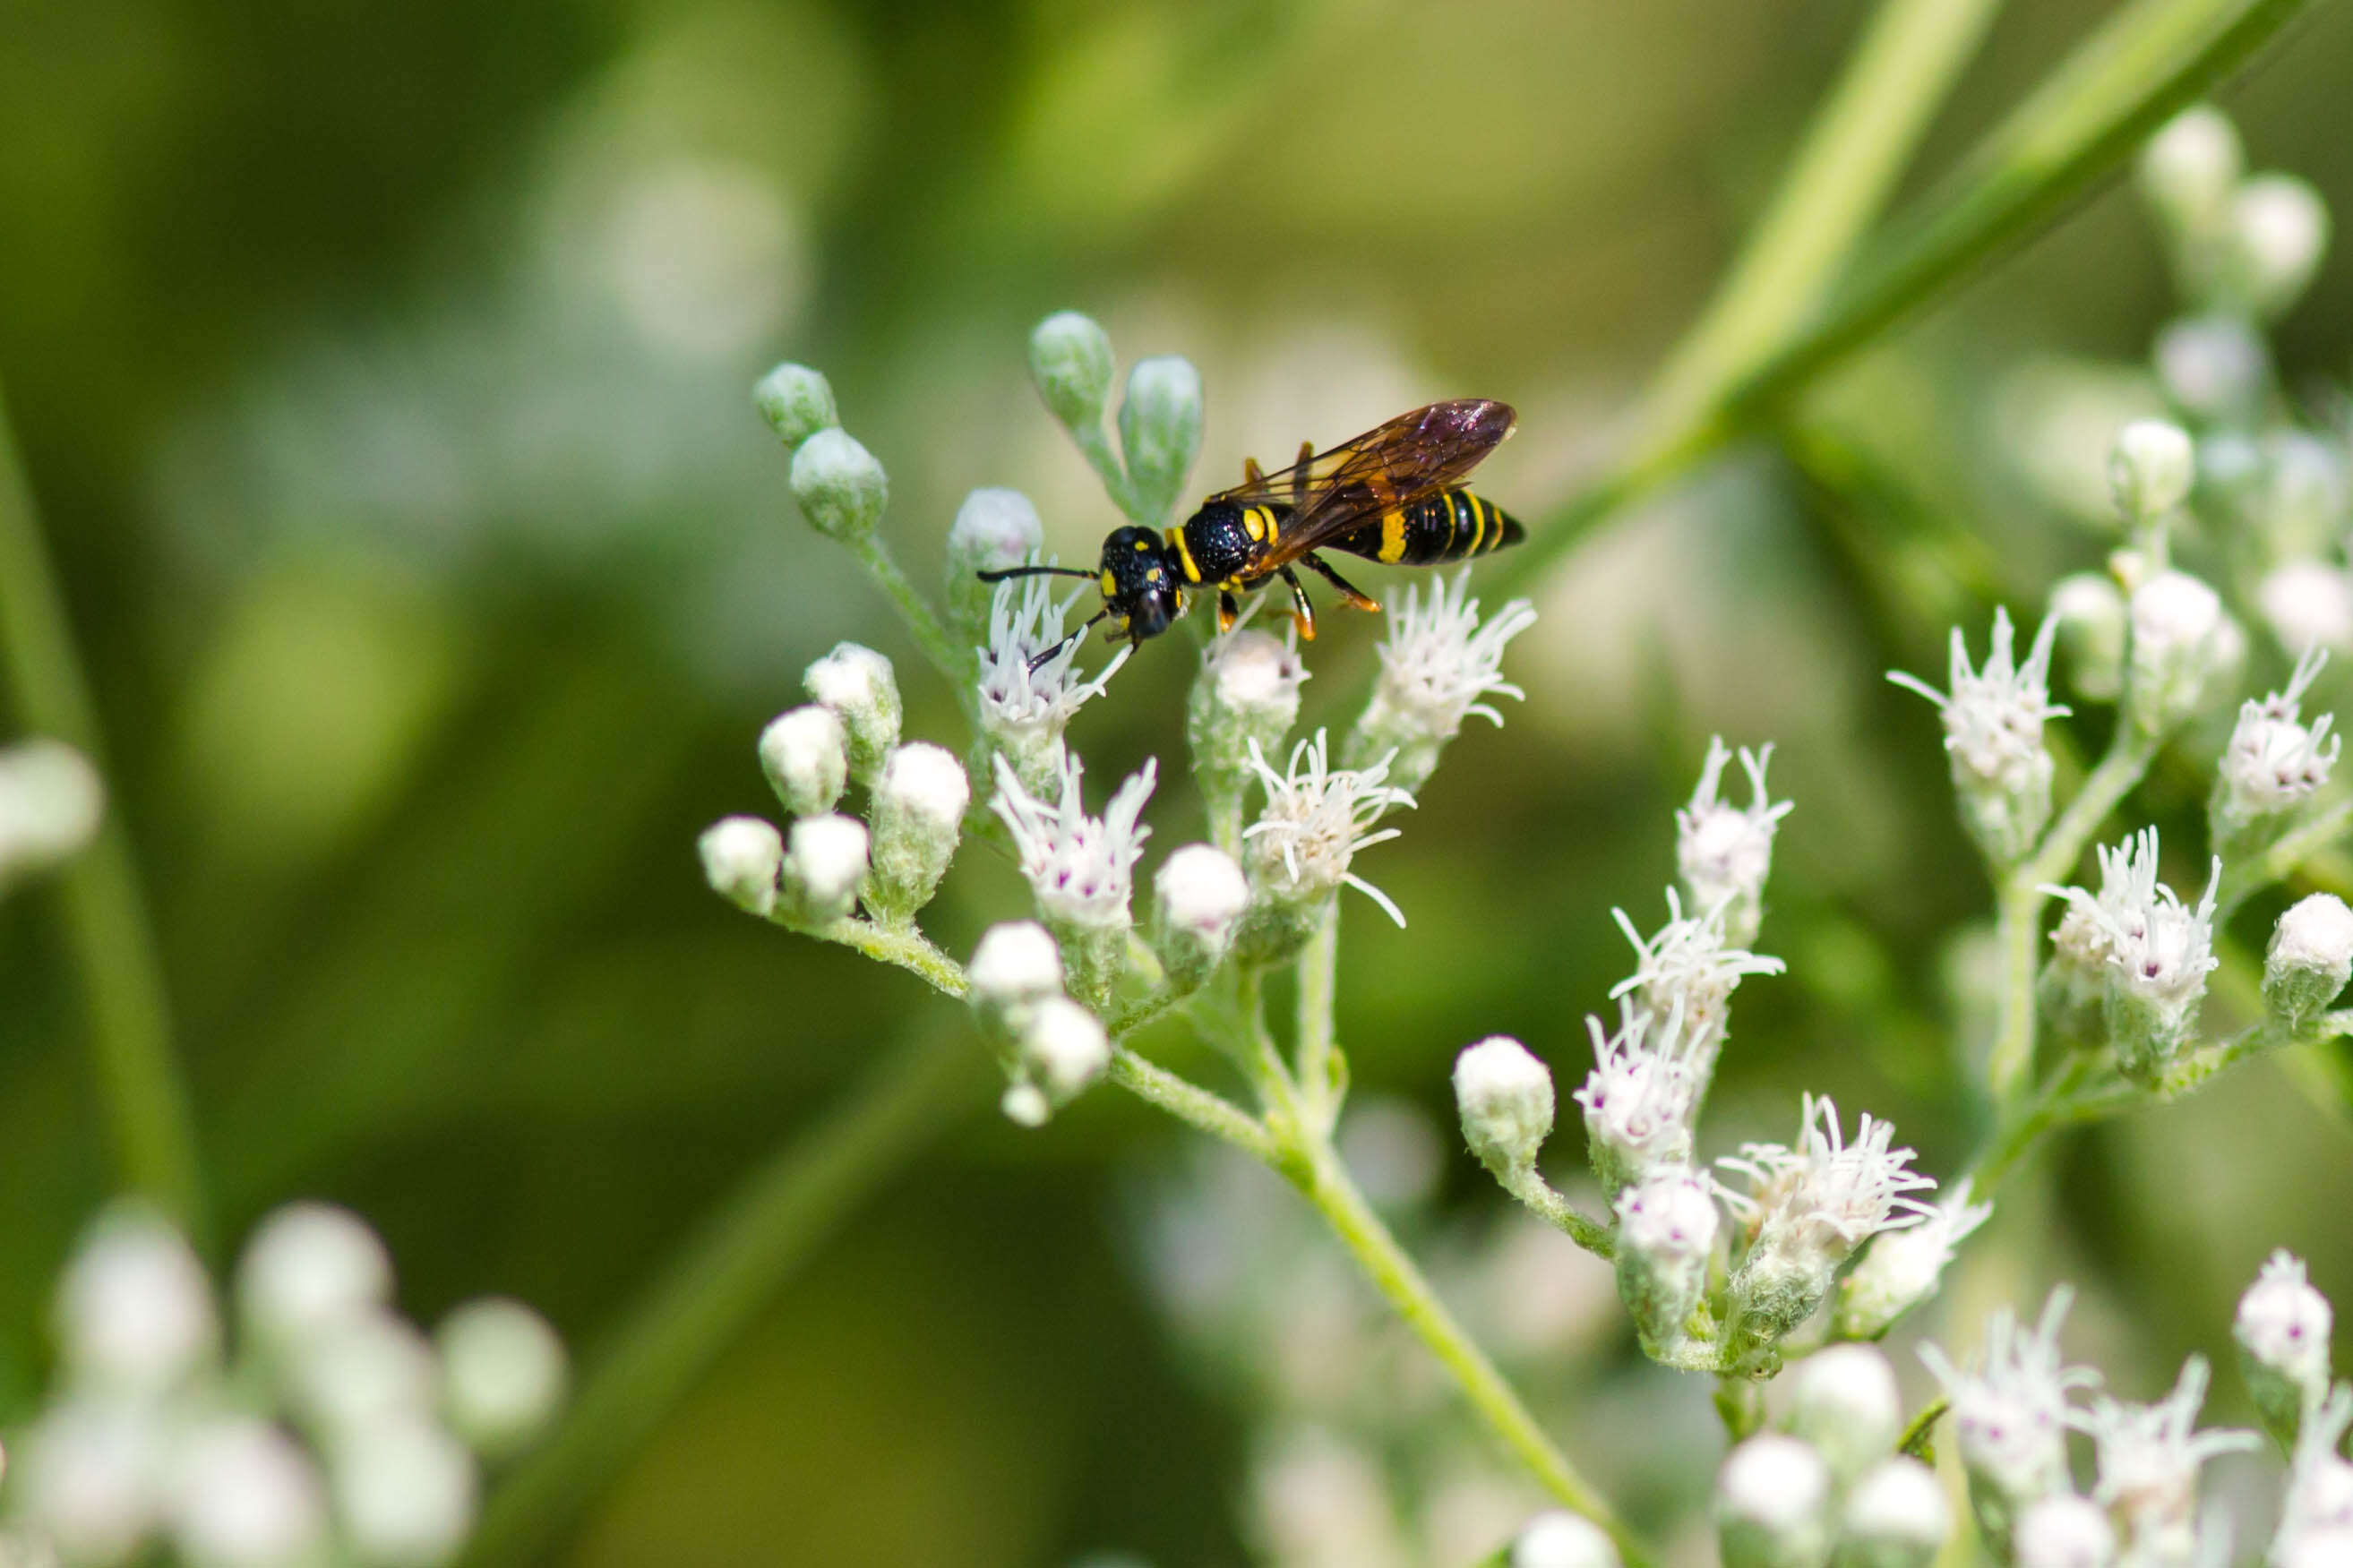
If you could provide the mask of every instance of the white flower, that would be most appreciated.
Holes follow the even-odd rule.
[[[277,1426],[254,1417],[235,1417],[206,1424],[185,1440],[174,1464],[169,1508],[171,1530],[181,1560],[193,1568],[299,1568],[314,1562],[327,1525],[325,1489],[309,1456]]]
[[[1636,951],[1637,972],[1612,988],[1612,999],[1632,998],[1638,1010],[1654,1019],[1681,1018],[1676,1033],[1688,1033],[1703,1086],[1728,1027],[1728,998],[1743,977],[1782,973],[1784,963],[1730,944],[1725,936],[1723,908],[1686,917],[1676,889],[1666,891],[1670,920],[1650,940],[1643,939],[1622,909],[1612,909],[1613,917]]]
[[[2229,625],[2215,590],[2189,574],[2168,569],[2140,584],[2131,595],[2131,681],[2129,698],[2135,721],[2145,731],[2160,734],[2197,711],[2209,677],[2228,661]]]
[[[2195,478],[2194,452],[2189,435],[2178,426],[2165,420],[2143,419],[2129,422],[2116,435],[2109,462],[2110,479],[2118,506],[2127,521],[2145,521],[2159,518],[2186,500]]]
[[[2189,414],[2203,419],[2225,418],[2246,408],[2262,395],[2269,380],[2270,366],[2267,350],[2253,327],[2234,316],[2225,314],[2180,318],[2161,329],[2155,346],[2155,360],[2159,379],[2169,397]]]
[[[837,813],[798,819],[792,826],[789,837],[790,849],[782,868],[783,882],[793,917],[808,925],[822,925],[848,916],[855,908],[857,894],[870,866],[870,839],[866,825]]]
[[[1556,1110],[1555,1088],[1548,1068],[1516,1040],[1497,1035],[1461,1051],[1452,1071],[1452,1083],[1466,1142],[1482,1161],[1496,1170],[1522,1170],[1532,1166],[1542,1143],[1553,1129]]]
[[[1412,795],[1388,784],[1388,758],[1356,770],[1329,767],[1326,733],[1320,729],[1314,739],[1295,744],[1284,773],[1268,764],[1255,737],[1249,742],[1248,763],[1264,786],[1265,805],[1259,820],[1246,829],[1253,883],[1284,903],[1318,901],[1346,884],[1366,894],[1401,928],[1406,922],[1400,910],[1388,896],[1350,870],[1354,856],[1365,848],[1399,836],[1395,828],[1367,831],[1391,806],[1413,806]]]
[[[1778,821],[1793,808],[1793,802],[1771,802],[1765,781],[1772,748],[1770,742],[1755,752],[1744,748],[1736,754],[1750,784],[1751,798],[1746,808],[1736,808],[1718,796],[1722,777],[1734,754],[1718,737],[1712,737],[1699,782],[1688,805],[1676,813],[1678,875],[1697,909],[1704,912],[1725,909],[1727,939],[1742,943],[1753,939]]]
[[[1686,1338],[1686,1324],[1704,1290],[1721,1221],[1711,1184],[1683,1167],[1664,1167],[1620,1191],[1613,1205],[1618,1221],[1617,1273],[1620,1298],[1633,1317],[1647,1348],[1670,1349]]]
[[[1791,1432],[1813,1444],[1839,1476],[1850,1480],[1893,1450],[1904,1426],[1902,1402],[1894,1373],[1885,1355],[1873,1346],[1850,1343],[1831,1345],[1802,1361],[1794,1374],[1789,1417]]]
[[[2019,1516],[2013,1539],[2014,1557],[2019,1568],[2113,1568],[2116,1546],[2115,1531],[2105,1510],[2088,1500],[2061,1489],[2035,1500]]]
[[[2205,1359],[2193,1355],[2187,1360],[2173,1392],[2155,1405],[2139,1405],[2096,1397],[2082,1424],[2097,1444],[2098,1479],[2094,1497],[2123,1518],[2134,1552],[2162,1561],[2186,1559],[2196,1542],[2197,1475],[2209,1458],[2257,1446],[2261,1439],[2251,1431],[2193,1428],[2210,1378]]]
[[[435,1352],[420,1331],[388,1307],[376,1307],[330,1324],[306,1338],[289,1359],[286,1370],[290,1404],[317,1427],[334,1438],[379,1420],[398,1417],[424,1420],[433,1414],[441,1374]]]
[[[131,1205],[103,1214],[79,1247],[58,1285],[57,1313],[62,1359],[77,1382],[94,1388],[135,1394],[164,1394],[218,1353],[219,1330],[209,1278],[180,1233],[158,1215]]]
[[[540,1313],[518,1300],[487,1297],[460,1304],[443,1320],[435,1335],[442,1366],[441,1405],[453,1431],[485,1458],[505,1458],[525,1447],[548,1426],[564,1402],[569,1375],[566,1352],[555,1331]]]
[[[1350,758],[1367,758],[1393,751],[1398,753],[1398,774],[1410,788],[1428,777],[1444,743],[1457,734],[1465,717],[1475,713],[1500,726],[1501,714],[1482,700],[1491,694],[1524,699],[1522,689],[1500,679],[1500,664],[1508,642],[1535,621],[1535,612],[1526,600],[1512,600],[1482,626],[1476,600],[1467,598],[1471,574],[1467,568],[1450,582],[1442,578],[1430,584],[1426,601],[1419,585],[1410,586],[1388,616],[1388,636],[1377,647],[1381,669],[1373,698],[1350,741]]]
[[[1699,1034],[1688,1026],[1679,1007],[1664,1016],[1641,1010],[1621,998],[1620,1029],[1613,1035],[1606,1033],[1599,1017],[1588,1017],[1596,1066],[1573,1097],[1583,1109],[1591,1168],[1607,1191],[1614,1191],[1642,1181],[1651,1173],[1686,1165],[1693,1145],[1693,1119],[1705,1085],[1706,1048]]]
[[[1020,868],[1048,923],[1099,931],[1128,927],[1133,870],[1150,830],[1140,824],[1140,816],[1154,788],[1157,763],[1151,760],[1121,785],[1101,818],[1086,815],[1082,797],[1082,763],[1068,757],[1061,767],[1059,798],[1050,804],[1031,797],[1011,765],[1001,756],[995,760],[998,788],[991,806],[1011,831]]]
[[[2265,315],[2275,314],[2292,305],[2310,283],[2327,244],[2328,213],[2318,194],[2304,180],[2283,174],[2268,174],[2248,179],[2240,185],[2231,204],[2230,217],[2238,282],[2254,310]]]
[[[2301,559],[2279,566],[2263,578],[2256,593],[2257,603],[2281,646],[2291,648],[2323,647],[2340,652],[2353,649],[2353,574],[2317,560]]]
[[[1064,975],[1059,948],[1045,928],[1031,921],[1000,922],[988,928],[975,949],[966,971],[971,996],[976,1006],[1004,1009],[1020,1006],[1063,992]]]
[[[1935,1294],[1959,1243],[1979,1227],[1993,1211],[1991,1203],[1971,1205],[1971,1179],[1965,1176],[1947,1194],[1931,1216],[1916,1226],[1876,1237],[1855,1268],[1841,1282],[1837,1311],[1840,1333],[1849,1338],[1869,1340],[1881,1336],[1896,1319]]]
[[[128,1559],[154,1527],[164,1500],[165,1440],[156,1409],[142,1402],[75,1398],[48,1407],[19,1442],[12,1441],[10,1489],[18,1510],[47,1537],[64,1561],[77,1564],[113,1564]]]
[[[1842,1531],[1846,1541],[1879,1549],[1880,1555],[1862,1559],[1876,1563],[1928,1563],[1949,1536],[1952,1526],[1951,1510],[1932,1471],[1922,1461],[1905,1456],[1884,1458],[1856,1482],[1847,1500]]]
[[[2097,1384],[2096,1372],[2064,1366],[2056,1340],[2073,1294],[2063,1286],[2053,1290],[2036,1328],[2021,1331],[2010,1308],[1993,1313],[1980,1357],[1967,1369],[1957,1367],[1936,1345],[1923,1345],[1919,1353],[1950,1397],[1957,1446],[1972,1478],[1989,1487],[2015,1508],[2068,1486],[2065,1432],[2081,1418],[2067,1402],[2071,1392]]]
[[[2337,1451],[2348,1426],[2353,1425],[2353,1386],[2339,1384],[2320,1404],[2306,1414],[2298,1429],[2279,1527],[2272,1547],[2271,1560],[2277,1564],[2299,1563],[2304,1542],[2336,1532],[2353,1531],[2353,1465]],[[2315,1558],[2325,1563],[2348,1560]]]
[[[37,738],[0,751],[0,891],[19,874],[45,868],[78,853],[97,834],[103,810],[104,789],[97,772],[79,752],[59,742]]]
[[[337,1444],[331,1454],[331,1489],[337,1513],[356,1559],[377,1568],[431,1568],[450,1559],[472,1529],[478,1486],[474,1461],[463,1446],[438,1426],[422,1419],[398,1418],[364,1426]]]
[[[955,856],[971,787],[961,763],[950,751],[933,743],[916,742],[894,747],[888,752],[873,788],[869,902],[886,917],[911,915],[929,901]]]
[[[1620,1557],[1608,1535],[1590,1521],[1562,1510],[1538,1515],[1525,1527],[1513,1546],[1508,1568],[1620,1568]]]
[[[2182,111],[2157,132],[2142,151],[2137,172],[2150,200],[2179,226],[2192,232],[2217,217],[2239,184],[2243,158],[2237,132],[2227,116],[2208,105],[2198,105]]]
[[[2053,940],[2071,959],[2102,968],[2111,983],[2111,994],[2138,1005],[2113,1021],[2119,1053],[2129,1071],[2162,1064],[2186,1036],[2209,974],[2219,963],[2212,951],[2212,926],[2221,862],[2213,859],[2208,885],[2197,907],[2187,906],[2158,880],[2158,832],[2149,827],[2116,848],[2101,847],[2102,889],[2096,898],[2082,889],[2046,887],[2042,891],[2064,898],[2071,906]]]
[[[347,1210],[318,1202],[300,1202],[284,1206],[267,1217],[248,1244],[238,1265],[236,1283],[239,1304],[247,1328],[272,1345],[289,1344],[389,1300],[392,1289],[392,1261],[381,1240],[366,1224]]]
[[[1065,641],[1066,620],[1071,606],[1088,590],[1083,587],[1057,603],[1050,577],[1030,577],[998,582],[990,605],[987,646],[979,649],[978,711],[983,731],[1015,756],[1024,778],[1039,784],[1060,762],[1054,754],[1063,731],[1084,702],[1101,694],[1134,650],[1124,644],[1092,680],[1082,677],[1076,665],[1085,639]],[[1052,655],[1032,668],[1032,662],[1051,649]]]
[[[2335,895],[2315,892],[2292,906],[2279,918],[2268,948],[2263,980],[2263,996],[2272,1009],[2297,1026],[2330,1004],[2353,978],[2353,910]]]
[[[863,782],[871,783],[887,754],[899,742],[902,712],[893,668],[887,657],[855,643],[844,642],[806,669],[804,686],[815,701],[838,714],[846,731],[850,774]]]
[[[1767,1433],[1748,1438],[1728,1455],[1716,1479],[1716,1504],[1725,1568],[1768,1568],[1769,1564],[1818,1561],[1825,1540],[1831,1479],[1827,1465],[1809,1444],[1785,1435]]]
[[[1023,1082],[1035,1082],[1043,1091],[1050,1107],[1068,1102],[1102,1075],[1110,1063],[1111,1047],[1103,1024],[1086,1007],[1066,997],[1048,997],[1031,1008],[1022,1022],[1018,1046],[1018,1064]]]
[[[2005,608],[1997,607],[1987,657],[1981,668],[1972,670],[1963,632],[1957,626],[1951,634],[1947,694],[1905,672],[1890,672],[1887,679],[1934,701],[1941,711],[1956,790],[1961,800],[1965,822],[1988,853],[2005,862],[2023,858],[2048,819],[2053,763],[2042,735],[2045,721],[2072,710],[2049,700],[2049,664],[2059,621],[2046,615],[2023,661],[2013,659],[2014,631]]]
[[[776,906],[785,854],[784,838],[773,824],[744,815],[723,818],[700,835],[698,848],[710,888],[744,910],[765,918]]]
[[[2242,826],[2258,816],[2289,810],[2326,784],[2341,748],[2341,739],[2329,734],[2333,716],[2323,714],[2308,728],[2300,721],[2300,702],[2327,660],[2326,650],[2315,647],[2299,660],[2285,689],[2242,704],[2236,726],[2220,763],[2217,808],[2225,829]]]
[[[1161,865],[1154,879],[1156,915],[1155,944],[1170,984],[1189,989],[1199,984],[1223,958],[1250,901],[1248,879],[1233,858],[1210,845],[1194,844],[1178,848]]]
[[[1831,1099],[1802,1095],[1799,1142],[1794,1150],[1779,1144],[1744,1144],[1741,1156],[1721,1157],[1715,1163],[1746,1177],[1751,1185],[1746,1194],[1725,1191],[1725,1201],[1749,1225],[1751,1256],[1782,1250],[1821,1259],[1831,1268],[1874,1234],[1914,1226],[1936,1216],[1936,1209],[1906,1194],[1935,1188],[1934,1179],[1905,1168],[1915,1154],[1910,1148],[1892,1148],[1893,1124],[1862,1112],[1853,1142],[1844,1139]]]
[[[2059,641],[2066,652],[2072,685],[2080,695],[2095,701],[2113,701],[2122,691],[2128,623],[2127,603],[2114,578],[2105,574],[2085,572],[2070,574],[2053,584],[2049,602],[2048,616],[2059,624]]]
[[[982,581],[979,574],[1013,568],[1039,561],[1044,531],[1035,507],[1022,492],[1008,489],[984,488],[971,491],[959,508],[947,536],[945,553],[946,600],[951,631],[960,637],[977,639],[987,637],[991,610],[1001,584]]]
[[[828,707],[808,705],[787,711],[775,720],[762,731],[757,749],[764,772],[786,809],[797,817],[830,812],[847,783],[847,733],[839,715]]]

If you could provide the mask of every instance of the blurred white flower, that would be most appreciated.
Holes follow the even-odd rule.
[[[523,1448],[551,1423],[565,1398],[569,1363],[561,1338],[540,1313],[522,1302],[503,1298],[485,1298],[460,1304],[443,1320],[435,1335],[442,1373],[440,1405],[453,1431],[486,1458],[502,1458]]]
[[[2288,810],[2326,784],[2341,749],[2341,739],[2331,735],[2332,715],[2323,714],[2307,728],[2301,721],[2300,703],[2327,661],[2326,650],[2315,647],[2301,657],[2285,689],[2243,703],[2233,732],[2220,762],[2216,817],[2226,832],[2242,827],[2258,817]]]
[[[2006,609],[1997,606],[1989,650],[1981,669],[1972,669],[1963,633],[1957,626],[1951,633],[1947,692],[1941,693],[1909,673],[1889,672],[1888,679],[1936,703],[1942,716],[1953,778],[1965,822],[1986,852],[2003,863],[2017,861],[2031,851],[2050,815],[2053,763],[2042,738],[2044,722],[2072,710],[2049,700],[2049,665],[2059,619],[2046,615],[2023,661],[2013,659],[2013,631]]]
[[[1672,1027],[1689,1038],[1696,1073],[1704,1083],[1728,1027],[1728,998],[1744,977],[1781,973],[1787,966],[1778,958],[1760,956],[1728,942],[1723,927],[1723,909],[1685,916],[1677,889],[1666,889],[1669,920],[1646,942],[1622,909],[1613,909],[1612,916],[1636,952],[1636,973],[1611,988],[1612,999],[1630,1000],[1638,1012],[1655,1021],[1680,1020]]]
[[[287,1346],[322,1329],[388,1303],[393,1279],[391,1258],[374,1230],[350,1211],[322,1203],[307,1201],[288,1205],[267,1216],[246,1247],[236,1275],[237,1300],[246,1327],[272,1348]]]
[[[275,1425],[251,1417],[232,1417],[206,1424],[181,1440],[173,1467],[169,1505],[169,1530],[186,1568],[310,1568],[320,1561],[327,1529],[325,1487],[309,1455]]]
[[[2068,1404],[2071,1393],[2098,1384],[2097,1372],[2064,1366],[2058,1344],[2058,1333],[2073,1295],[2063,1287],[2054,1289],[2035,1329],[2022,1331],[2010,1308],[1999,1309],[1989,1320],[1984,1349],[1967,1367],[1957,1366],[1937,1345],[1924,1344],[1919,1352],[1951,1400],[1957,1443],[1974,1481],[1992,1489],[2014,1510],[2069,1484],[2064,1435],[2084,1418]]]
[[[2339,652],[2353,651],[2353,574],[2317,560],[2301,559],[2286,563],[2267,574],[2257,589],[2256,601],[2280,646],[2292,649],[2324,647]]]
[[[37,738],[0,750],[0,892],[20,876],[48,868],[80,851],[97,834],[104,807],[104,787],[96,771],[79,752],[59,742]]]
[[[1958,1245],[1991,1215],[1993,1204],[1970,1204],[1972,1179],[1965,1176],[1946,1194],[1932,1215],[1918,1225],[1876,1236],[1855,1268],[1841,1282],[1837,1310],[1839,1332],[1858,1341],[1876,1339],[1900,1316],[1935,1295]]]
[[[370,1568],[436,1568],[452,1559],[473,1527],[478,1485],[474,1458],[458,1440],[429,1421],[395,1418],[366,1425],[342,1436],[329,1450],[331,1495],[343,1532],[355,1560]]]
[[[2097,1443],[2098,1476],[2094,1500],[2107,1506],[2124,1521],[2130,1552],[2151,1562],[2187,1561],[2197,1542],[2197,1479],[2204,1462],[2221,1454],[2253,1448],[2261,1440],[2254,1432],[2225,1429],[2194,1430],[2210,1376],[2205,1359],[2193,1355],[2187,1360],[2173,1392],[2157,1404],[2141,1405],[2096,1397],[2082,1424]]]
[[[218,1355],[220,1334],[210,1281],[192,1249],[171,1224],[142,1207],[122,1205],[101,1215],[80,1243],[58,1286],[56,1311],[61,1357],[69,1376],[79,1384],[100,1391],[151,1395],[166,1393]]]

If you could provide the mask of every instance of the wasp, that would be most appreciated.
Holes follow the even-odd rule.
[[[1047,574],[1093,579],[1103,596],[1103,607],[1061,643],[1037,657],[1031,668],[1044,664],[1098,622],[1111,621],[1108,636],[1138,644],[1165,631],[1198,594],[1216,593],[1219,630],[1229,629],[1240,614],[1239,596],[1279,577],[1291,592],[1294,625],[1303,639],[1315,636],[1314,609],[1293,567],[1303,566],[1327,580],[1346,605],[1377,611],[1379,604],[1341,577],[1320,552],[1335,551],[1387,564],[1426,565],[1468,559],[1518,542],[1525,536],[1520,522],[1461,486],[1467,476],[1515,426],[1514,410],[1495,400],[1456,400],[1419,407],[1322,454],[1304,443],[1296,464],[1271,475],[1246,458],[1244,484],[1209,496],[1183,525],[1160,532],[1140,526],[1121,527],[1106,538],[1096,571],[1035,564],[980,573],[985,582]]]

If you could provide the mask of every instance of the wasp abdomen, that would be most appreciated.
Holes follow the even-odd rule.
[[[1488,553],[1521,541],[1525,533],[1520,523],[1492,503],[1463,489],[1440,491],[1406,507],[1395,509],[1335,540],[1331,547],[1385,563],[1414,565],[1445,563]]]

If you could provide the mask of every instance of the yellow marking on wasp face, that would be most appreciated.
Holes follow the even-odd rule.
[[[1201,581],[1199,571],[1192,556],[1181,529],[1169,529],[1166,533],[1166,542],[1176,552],[1184,574],[1188,582],[1198,584]]]
[[[1406,546],[1406,519],[1402,510],[1391,510],[1383,515],[1381,542],[1377,559],[1384,563],[1395,563],[1402,558]]]
[[[1107,598],[1113,596],[1116,591],[1116,580],[1114,574],[1106,568],[1100,573],[1099,584],[1101,593]]]
[[[1254,506],[1244,510],[1243,515],[1244,526],[1250,539],[1255,542],[1263,542],[1268,536],[1271,521],[1271,515],[1266,508]]]

